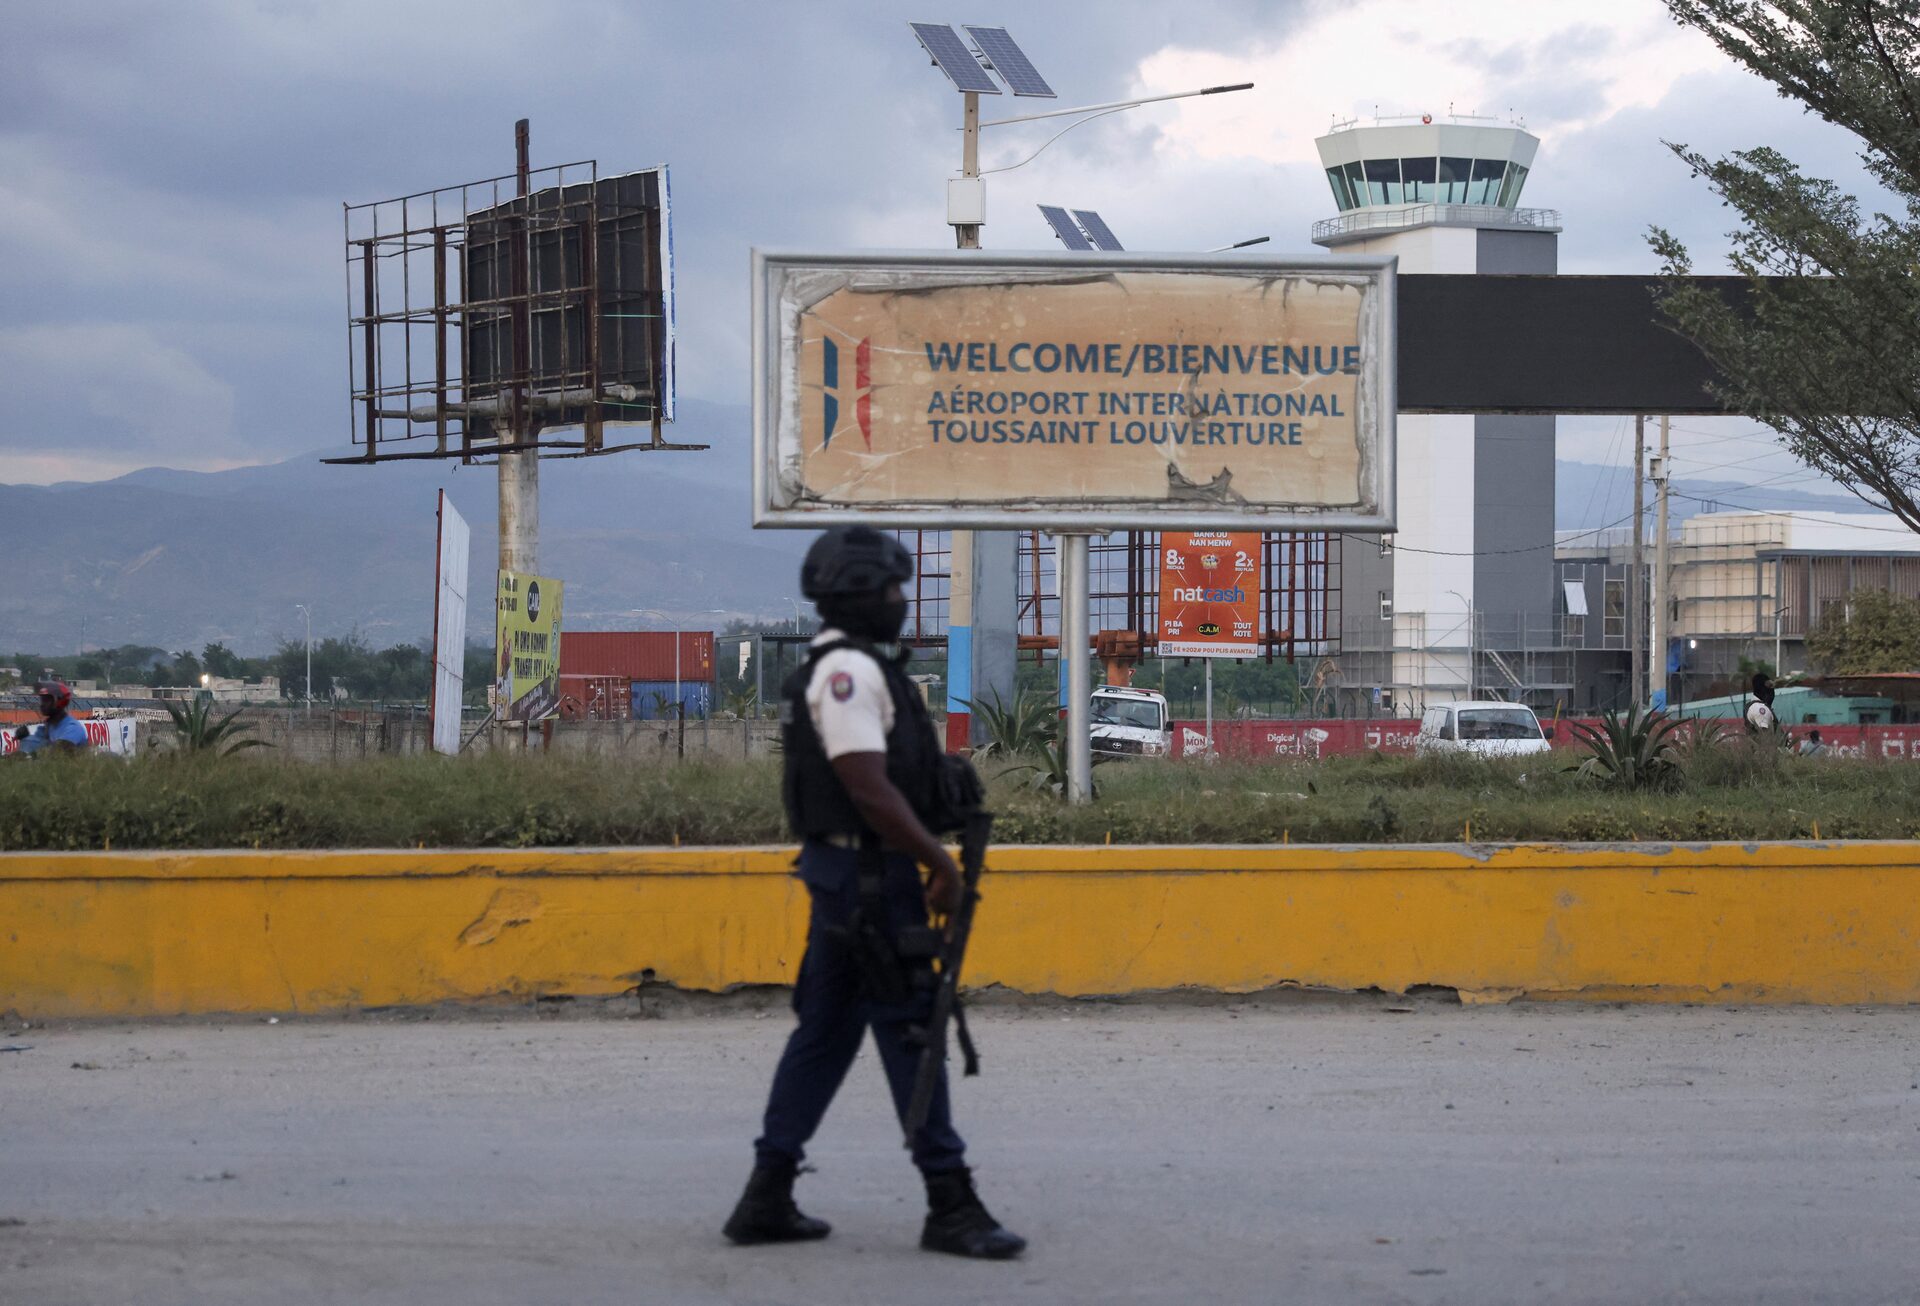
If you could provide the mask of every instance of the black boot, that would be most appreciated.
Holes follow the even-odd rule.
[[[723,1230],[724,1235],[736,1245],[746,1245],[824,1239],[832,1230],[827,1222],[809,1217],[798,1211],[791,1192],[797,1175],[797,1166],[791,1161],[774,1165],[758,1164],[750,1176],[744,1193]]]
[[[920,1238],[922,1249],[978,1259],[1012,1259],[1025,1249],[1027,1241],[1002,1227],[983,1206],[973,1187],[970,1170],[963,1168],[925,1175],[930,1209]]]

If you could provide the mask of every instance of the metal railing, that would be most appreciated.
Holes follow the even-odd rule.
[[[1561,213],[1557,210],[1509,208],[1493,205],[1453,204],[1417,204],[1388,208],[1362,208],[1314,223],[1310,236],[1315,243],[1373,232],[1384,232],[1426,225],[1454,225],[1548,231],[1561,230]]]

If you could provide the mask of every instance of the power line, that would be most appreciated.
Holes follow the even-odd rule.
[[[1676,490],[1670,490],[1671,494],[1700,503],[1722,504],[1746,512],[1762,515],[1792,518],[1821,522],[1823,518],[1808,511],[1770,510],[1741,504],[1716,496],[1712,498],[1689,494]],[[1863,524],[1849,524],[1850,529],[1913,535],[1914,531],[1907,527],[1882,527]],[[1827,516],[1845,516],[1854,514],[1831,513]]]
[[[1511,549],[1455,551],[1434,550],[1394,544],[1393,550],[1429,556],[1468,557],[1502,556],[1551,550],[1588,535],[1595,535],[1619,526],[1632,519],[1633,514],[1629,513],[1623,517],[1599,527],[1568,534],[1549,544]],[[1345,532],[1337,532],[1344,538],[1363,543],[1373,543],[1375,538]]]

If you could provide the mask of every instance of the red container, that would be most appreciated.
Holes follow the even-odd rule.
[[[637,681],[670,681],[676,678],[674,632],[563,632],[561,637],[560,668],[562,676],[616,677],[626,683]],[[680,634],[678,679],[684,682],[712,682],[715,674],[714,637],[711,632],[687,631]]]
[[[570,675],[562,674],[559,678],[559,715],[565,720],[625,720],[631,718],[631,696],[628,683],[618,677]]]

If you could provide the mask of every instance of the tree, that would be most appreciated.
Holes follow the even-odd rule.
[[[222,643],[208,643],[202,650],[201,664],[210,675],[223,678],[246,678],[251,670],[246,661]]]
[[[1730,410],[1751,414],[1775,430],[1793,456],[1920,532],[1920,315],[1915,312],[1916,271],[1920,271],[1920,11],[1908,0],[1667,0],[1675,20],[1706,33],[1728,56],[1862,141],[1862,158],[1873,176],[1903,201],[1904,215],[1862,218],[1858,201],[1827,181],[1808,176],[1780,152],[1761,147],[1713,160],[1679,142],[1667,145],[1743,218],[1729,260],[1748,285],[1744,309],[1685,279],[1693,268],[1687,249],[1665,229],[1653,228],[1649,241],[1664,263],[1663,309],[1726,378],[1716,393]]]
[[[1867,675],[1906,672],[1920,669],[1920,603],[1882,591],[1855,591],[1844,604],[1835,604],[1808,635],[1806,645],[1811,664],[1825,673]]]

